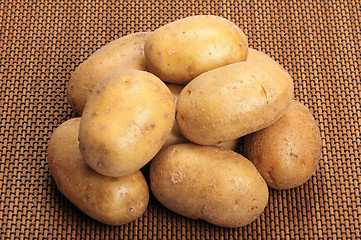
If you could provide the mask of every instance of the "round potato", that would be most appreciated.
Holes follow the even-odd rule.
[[[269,186],[275,189],[287,189],[296,187],[301,185],[308,180],[315,171],[321,155],[321,150],[322,144],[319,129],[312,115],[306,107],[295,100],[289,107],[283,116],[276,122],[270,126],[255,133],[248,135],[244,138],[244,148],[245,156],[253,162]]]
[[[80,115],[82,114],[86,101],[96,84],[105,76],[117,70],[126,68],[142,70],[147,70],[146,65],[146,60],[144,54],[144,48],[145,40],[151,32],[142,32],[128,35],[115,40],[97,50],[86,60],[78,66],[72,74],[68,84],[67,94],[67,98],[73,110]]]
[[[228,150],[213,146],[201,146],[189,143],[185,143],[171,146],[161,151],[152,161],[150,167],[150,179],[151,189],[154,195],[164,206],[173,211],[184,216],[194,219],[202,219],[216,225],[226,227],[240,227],[248,224],[255,220],[263,211],[268,201],[268,188],[262,177],[252,163],[234,151]]]
[[[260,51],[256,50],[252,48],[248,48],[248,54],[247,61],[265,61],[276,65],[282,69],[284,68],[276,61],[266,54]]]
[[[128,175],[138,170],[153,158],[163,145],[171,130],[175,119],[175,105],[171,92],[161,80],[152,74],[144,71],[127,69],[115,72],[102,79],[95,87],[86,104],[81,121],[79,132],[80,150],[89,166],[103,175],[116,177]]]
[[[184,137],[180,131],[178,125],[176,121],[174,121],[174,124],[171,132],[167,138],[162,148],[165,148],[172,145],[189,142],[189,140]],[[184,87],[184,85],[172,84],[168,83],[167,85],[172,93],[176,104],[179,95],[182,90]],[[217,146],[231,150],[235,150],[238,143],[238,139],[234,139],[226,142],[215,145]]]
[[[178,98],[176,119],[182,134],[191,141],[201,145],[213,145],[239,138],[242,136],[269,126],[281,117],[292,100],[293,96],[293,82],[290,75],[275,65],[262,61],[247,62],[247,61],[232,64],[206,72],[195,78],[183,89]]]
[[[142,216],[146,210],[149,199],[149,190],[145,179],[140,171],[138,171],[128,176],[116,178],[108,177],[99,174],[90,168],[85,162],[79,150],[78,134],[80,121],[79,117],[67,121],[62,124],[54,131],[48,144],[47,157],[50,172],[60,192],[71,202],[86,214],[100,222],[111,225],[119,225],[131,222]]]
[[[242,30],[230,21],[221,17],[205,15],[203,16],[193,16],[169,23],[153,32],[146,41],[144,50],[147,61],[148,70],[156,75],[164,81],[168,82],[185,84],[201,73],[232,63],[247,60],[248,42],[246,37]]]

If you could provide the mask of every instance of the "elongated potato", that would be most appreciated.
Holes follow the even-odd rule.
[[[86,104],[81,121],[79,132],[80,150],[89,166],[103,175],[116,177],[128,175],[138,170],[153,158],[163,145],[171,130],[175,119],[175,105],[171,92],[161,80],[152,74],[144,71],[127,69],[115,72],[102,79],[95,87]]]
[[[96,84],[105,76],[117,70],[126,68],[142,70],[147,70],[146,65],[146,60],[144,54],[144,47],[145,41],[150,33],[151,32],[142,32],[128,35],[115,40],[97,50],[86,60],[78,66],[72,74],[68,84],[67,94],[67,98],[73,110],[80,115],[82,114],[86,101]]]
[[[184,216],[195,219],[202,219],[215,225],[227,227],[240,227],[248,224],[255,220],[263,211],[268,201],[268,188],[262,177],[252,163],[237,153],[232,151],[213,146],[201,146],[189,143],[187,144],[180,144],[171,146],[163,150],[152,160],[150,168],[150,177],[151,189],[154,195],[164,206],[173,211]]]
[[[295,100],[288,108],[283,116],[276,122],[270,126],[257,132],[247,135],[244,139],[244,147],[245,155],[253,162],[269,186],[275,189],[287,189],[299,186],[306,182],[310,178],[317,168],[319,160],[321,156],[321,150],[322,144],[319,129],[312,115],[306,107]]]
[[[265,61],[276,65],[282,69],[284,68],[278,63],[278,62],[273,59],[268,55],[260,51],[256,50],[252,48],[248,48],[248,52],[247,61]]]
[[[181,143],[186,143],[190,141],[184,137],[180,131],[178,125],[176,121],[174,121],[174,124],[171,132],[167,138],[162,148],[165,148],[169,146]],[[168,83],[167,86],[169,88],[173,95],[176,104],[179,95],[182,90],[184,87],[184,85],[172,84]],[[231,150],[235,150],[238,143],[238,139],[234,139],[226,142],[215,145],[217,146]]]
[[[54,131],[48,144],[47,156],[50,172],[58,188],[63,194],[70,201],[86,214],[95,219],[103,223],[111,225],[119,225],[131,222],[142,216],[147,207],[149,198],[149,190],[145,179],[140,171],[138,171],[128,176],[116,178],[108,177],[99,174],[90,168],[85,162],[79,150],[78,134],[80,119],[76,118],[67,121],[62,124]]]
[[[234,62],[245,61],[247,57],[248,45],[247,39],[243,31],[234,24],[226,19],[214,16],[192,16],[176,21],[170,23],[154,31],[146,41],[144,50],[147,61],[148,70],[156,75],[164,81],[172,83],[179,83],[184,84],[200,74],[209,70],[223,66]]]
[[[183,135],[191,141],[203,145],[213,145],[243,136],[269,126],[280,118],[292,100],[293,96],[293,82],[291,76],[286,72],[273,64],[261,61],[256,62],[243,62],[231,64],[223,67],[206,72],[191,81],[182,91],[179,96],[177,104],[177,113],[176,118],[180,129]]]

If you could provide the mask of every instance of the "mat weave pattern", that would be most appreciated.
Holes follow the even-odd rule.
[[[0,104],[0,195],[0,239],[191,239],[360,239],[361,202],[360,195],[361,176],[360,157],[360,135],[361,115],[360,106],[361,84],[360,75],[361,5],[359,0],[306,1],[225,1],[154,1],[32,1],[0,1],[0,77],[1,81]],[[295,82],[295,97],[310,108],[319,125],[323,142],[322,157],[316,174],[302,186],[286,191],[271,190],[269,202],[263,214],[253,223],[245,227],[233,229],[217,227],[202,221],[187,219],[166,209],[152,196],[146,213],[136,221],[123,226],[107,226],[91,219],[76,208],[58,191],[49,171],[46,161],[47,143],[52,132],[60,123],[75,116],[66,99],[66,85],[74,68],[101,46],[117,38],[133,32],[153,30],[171,21],[196,14],[211,14],[225,17],[241,27],[248,37],[250,46],[269,54],[288,70]]]

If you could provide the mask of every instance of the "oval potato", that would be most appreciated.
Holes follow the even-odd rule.
[[[164,81],[172,83],[185,84],[203,72],[232,63],[246,60],[247,56],[248,46],[247,38],[241,29],[231,22],[221,17],[205,15],[203,16],[192,16],[169,23],[153,32],[146,41],[144,50],[147,61],[148,70],[156,75]]]
[[[171,132],[167,138],[162,148],[165,148],[169,146],[181,143],[186,143],[190,141],[184,137],[180,131],[178,125],[176,121],[174,121],[174,124]],[[176,104],[179,95],[182,90],[184,87],[184,85],[181,85],[168,83],[167,86],[169,88],[173,95]],[[215,145],[224,148],[231,150],[235,150],[238,143],[238,139],[234,139],[226,142]]]
[[[79,132],[80,150],[89,166],[103,175],[116,177],[128,175],[138,170],[153,158],[163,145],[171,130],[175,119],[175,105],[171,92],[161,80],[152,74],[144,71],[127,69],[129,70],[120,70],[109,75],[98,83],[89,97],[85,107],[81,121]]]
[[[60,192],[71,202],[87,215],[103,223],[111,225],[119,225],[131,222],[142,216],[146,210],[149,199],[149,190],[145,179],[140,171],[138,171],[128,176],[116,178],[107,177],[99,174],[90,168],[85,162],[79,150],[78,134],[80,121],[79,117],[67,121],[60,125],[53,133],[48,143],[47,158],[50,172]]]
[[[212,145],[238,138],[266,127],[278,120],[291,102],[293,97],[293,82],[290,75],[275,65],[261,61],[253,62],[241,62],[232,64],[206,72],[194,79],[183,89],[178,98],[176,120],[183,135],[192,142],[203,145]]]
[[[202,219],[216,225],[226,227],[239,227],[244,226],[250,223],[260,216],[268,202],[268,188],[262,177],[252,163],[240,155],[232,151],[213,146],[201,146],[194,144],[188,143],[171,146],[161,151],[152,161],[150,167],[150,179],[151,189],[154,195],[164,206],[173,211],[184,216],[194,219]]]
[[[144,54],[144,47],[145,41],[151,32],[141,32],[128,35],[115,40],[102,47],[92,54],[91,56],[78,66],[72,74],[68,84],[67,93],[67,98],[73,110],[80,115],[82,114],[86,101],[96,84],[103,78],[109,74],[117,70],[126,68],[142,70],[146,71],[146,60]]]
[[[312,115],[306,107],[299,102],[294,101],[288,108],[282,117],[276,122],[270,126],[257,132],[247,135],[244,139],[244,148],[245,156],[252,161],[270,187],[276,189],[287,189],[299,186],[306,182],[316,170],[321,155],[322,143],[320,133],[317,124]]]

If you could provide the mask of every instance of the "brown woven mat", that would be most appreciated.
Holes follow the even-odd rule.
[[[360,165],[360,128],[361,122],[360,99],[361,88],[360,71],[360,32],[361,4],[358,0],[340,1],[249,1],[139,1],[66,1],[62,3],[24,0],[26,1],[0,1],[0,74],[1,84],[0,107],[1,114],[0,137],[1,154],[0,171],[0,239],[207,239],[360,239],[361,202],[360,195],[361,174]],[[247,227],[232,229],[217,227],[202,221],[190,220],[169,211],[152,197],[147,211],[139,220],[124,226],[112,227],[101,224],[89,218],[70,203],[57,189],[50,175],[46,161],[47,141],[54,128],[64,121],[75,116],[66,100],[66,85],[72,72],[76,66],[102,45],[114,39],[132,32],[151,30],[177,19],[194,14],[211,14],[225,17],[240,26],[249,37],[250,46],[268,53],[285,67],[295,80],[295,97],[310,108],[319,124],[323,141],[323,153],[317,173],[303,186],[287,191],[271,190],[269,203],[261,217]]]

